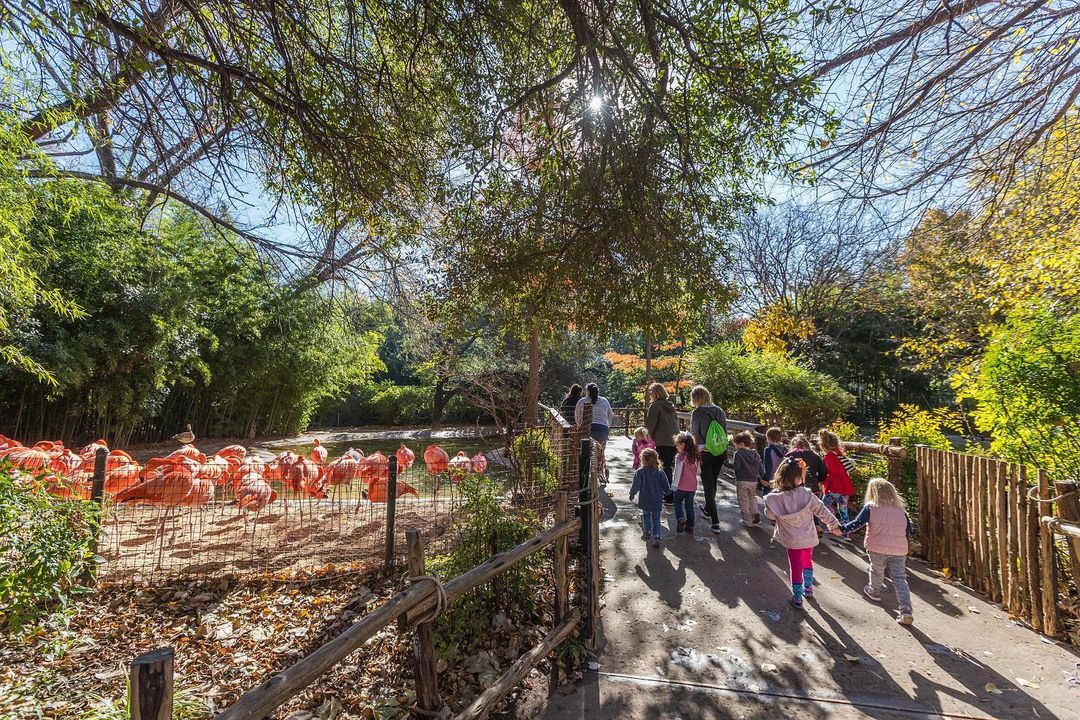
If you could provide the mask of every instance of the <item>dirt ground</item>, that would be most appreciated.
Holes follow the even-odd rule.
[[[719,500],[723,533],[713,536],[706,521],[698,520],[696,536],[669,537],[660,549],[651,549],[641,538],[637,509],[629,503],[629,441],[614,439],[608,449],[613,500],[603,523],[601,541],[606,580],[598,666],[576,687],[520,711],[518,716],[562,720],[577,718],[772,718],[778,715],[805,718],[900,718],[925,717],[1018,718],[1080,718],[1080,655],[1075,648],[1051,642],[1010,620],[1003,610],[916,560],[908,561],[916,625],[902,628],[893,621],[897,601],[890,590],[877,605],[862,596],[866,565],[859,540],[854,544],[824,541],[815,552],[816,596],[802,612],[789,607],[785,549],[771,542],[772,524],[749,530],[740,526],[733,487],[722,484]],[[665,513],[664,524],[673,533],[674,514]]]

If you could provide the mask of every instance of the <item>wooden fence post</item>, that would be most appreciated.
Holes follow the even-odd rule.
[[[131,720],[171,720],[173,701],[174,653],[173,648],[161,648],[136,657],[131,663],[129,674],[129,704]]]
[[[888,480],[898,489],[903,490],[901,486],[901,482],[903,467],[905,460],[898,459],[887,455]],[[903,444],[899,437],[890,437],[889,441],[889,445],[894,446],[902,446]]]
[[[595,541],[594,534],[594,517],[596,513],[596,501],[592,476],[592,464],[593,444],[591,438],[584,438],[581,442],[579,465],[581,536],[582,550],[585,562],[585,571],[584,596],[585,602],[582,636],[591,648],[595,648],[595,622],[599,600],[598,600],[596,571],[597,563],[594,554]]]
[[[1054,483],[1055,495],[1062,498],[1055,503],[1055,515],[1063,520],[1080,521],[1080,500],[1077,495],[1077,483],[1070,481],[1058,481]],[[1074,583],[1080,583],[1080,538],[1068,537],[1069,556],[1071,569]]]
[[[398,461],[395,455],[391,454],[388,460],[388,478],[386,514],[386,539],[384,567],[387,572],[392,572],[396,561],[395,544],[395,529]]]
[[[553,549],[553,569],[555,588],[554,623],[556,627],[569,613],[568,541],[565,535],[554,542]],[[569,506],[568,494],[564,491],[560,491],[556,495],[554,514],[555,525],[559,525],[567,521]],[[552,662],[549,686],[549,691],[553,692],[562,683],[562,669],[559,662]]]
[[[1039,530],[1039,537],[1043,624],[1043,631],[1046,635],[1055,636],[1060,633],[1057,603],[1058,587],[1057,566],[1054,546],[1055,538],[1049,527],[1041,521],[1044,503],[1031,503],[1036,509],[1036,520]],[[1047,472],[1040,468],[1038,472],[1038,495],[1040,499],[1047,500],[1051,497]]]
[[[103,524],[104,492],[103,487],[106,473],[108,452],[105,448],[98,448],[95,454],[94,469],[93,473],[90,500],[97,505],[99,522],[91,540],[90,550],[92,554],[97,555],[101,529]],[[87,574],[92,575],[96,572],[97,564],[93,563],[88,567]]]
[[[436,712],[443,706],[439,697],[436,664],[436,656],[433,638],[433,621],[418,623],[415,629],[414,648],[417,705],[422,710],[428,712]],[[424,576],[426,571],[423,544],[420,530],[415,528],[406,530],[409,575],[414,578]]]

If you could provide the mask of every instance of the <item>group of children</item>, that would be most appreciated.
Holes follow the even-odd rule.
[[[791,584],[791,606],[801,610],[806,597],[813,597],[813,551],[824,529],[836,536],[850,541],[851,533],[866,526],[864,544],[869,560],[869,582],[863,590],[868,599],[878,603],[886,571],[891,579],[898,603],[897,622],[906,626],[914,622],[905,566],[909,537],[914,532],[896,487],[883,478],[872,478],[868,483],[862,508],[853,520],[849,515],[849,499],[856,493],[850,474],[855,464],[843,453],[838,435],[824,428],[817,434],[822,456],[813,451],[808,436],[801,434],[794,436],[790,450],[784,443],[784,431],[774,427],[766,432],[767,445],[761,455],[755,448],[754,436],[746,430],[733,436],[734,450],[727,465],[734,471],[737,496],[743,527],[754,528],[762,523],[758,495],[764,495],[764,515],[775,523],[773,539],[787,549]],[[644,538],[658,548],[662,537],[661,515],[665,496],[673,494],[677,533],[694,533],[695,503],[702,452],[692,433],[680,432],[674,438],[677,454],[671,479],[660,467],[659,455],[645,428],[637,428],[632,446],[635,472],[630,492],[631,502],[637,497],[642,514]]]

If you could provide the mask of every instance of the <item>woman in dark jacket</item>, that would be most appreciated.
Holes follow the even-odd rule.
[[[721,530],[716,502],[716,495],[718,478],[726,460],[726,455],[715,456],[704,449],[709,426],[714,419],[726,430],[726,415],[722,409],[713,404],[711,393],[705,386],[697,385],[691,391],[691,403],[694,407],[691,417],[691,433],[696,439],[701,456],[701,476],[705,499],[705,513],[711,517],[713,533],[719,534]]]
[[[668,478],[670,486],[674,487],[673,469],[676,452],[674,436],[679,432],[678,416],[666,390],[661,383],[653,383],[647,390],[651,400],[645,420],[645,427],[650,437],[655,443],[662,467]],[[673,503],[673,494],[665,494],[664,501],[667,505]]]
[[[581,399],[583,392],[581,385],[575,383],[569,389],[568,393],[563,400],[560,407],[560,413],[565,420],[571,425],[575,425],[575,409],[579,400]]]

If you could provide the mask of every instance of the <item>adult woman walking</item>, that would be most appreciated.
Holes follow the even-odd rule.
[[[579,400],[575,407],[575,424],[580,425],[583,419],[585,405],[592,405],[592,412],[590,430],[590,437],[602,444],[606,444],[609,436],[609,429],[614,417],[610,403],[606,397],[600,396],[597,383],[589,383],[586,387],[586,395]]]
[[[645,426],[651,438],[655,443],[662,467],[667,476],[672,487],[676,484],[673,476],[674,462],[676,454],[675,437],[679,430],[677,413],[669,398],[669,394],[661,383],[652,383],[647,391],[651,400],[645,421]],[[673,495],[667,493],[663,498],[666,504],[673,503]]]
[[[705,500],[705,513],[710,516],[712,523],[711,530],[717,534],[721,533],[716,502],[717,480],[725,461],[725,453],[715,455],[706,449],[706,440],[709,428],[713,421],[719,422],[721,430],[726,434],[726,415],[722,409],[713,404],[711,393],[704,386],[698,385],[691,390],[691,404],[694,408],[691,417],[690,431],[696,440],[701,454],[701,474]]]
[[[583,394],[582,386],[575,383],[570,387],[568,392],[562,401],[560,407],[560,413],[567,422],[572,425],[576,423],[575,417],[576,407]]]

